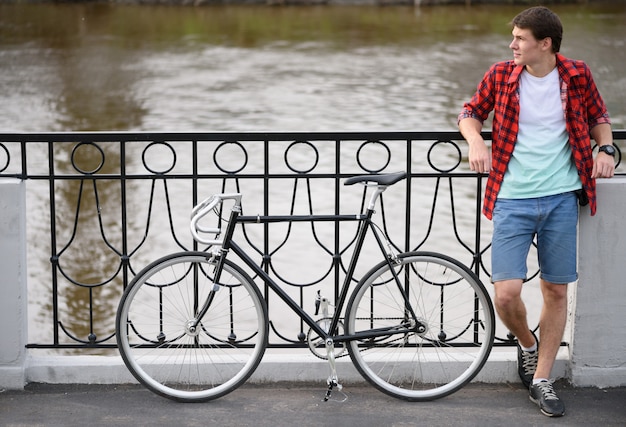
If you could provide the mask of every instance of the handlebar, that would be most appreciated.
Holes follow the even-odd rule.
[[[202,201],[193,208],[191,213],[190,230],[193,237],[197,242],[208,245],[218,245],[222,243],[222,241],[218,239],[208,239],[201,235],[204,234],[214,234],[218,237],[222,230],[218,227],[209,227],[199,224],[199,221],[208,214],[216,209],[218,209],[224,200],[235,200],[235,206],[240,206],[241,199],[242,195],[239,193],[232,193],[230,194],[216,194]]]

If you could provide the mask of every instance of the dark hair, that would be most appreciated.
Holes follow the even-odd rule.
[[[537,6],[525,10],[520,13],[511,21],[511,25],[523,29],[529,29],[537,40],[542,40],[549,37],[552,41],[552,49],[553,53],[559,52],[562,39],[563,31],[562,24],[558,16],[548,8],[541,6]]]

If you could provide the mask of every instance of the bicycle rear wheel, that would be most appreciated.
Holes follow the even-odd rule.
[[[203,252],[184,252],[167,256],[149,265],[136,276],[123,294],[117,313],[116,328],[118,347],[125,364],[136,379],[150,390],[160,395],[177,401],[190,402],[208,401],[227,394],[246,381],[258,365],[265,351],[268,331],[267,310],[259,290],[247,274],[227,259],[217,287],[214,280],[214,266],[208,260],[208,254]],[[206,314],[196,328],[191,328],[191,322],[211,293],[214,297]]]
[[[383,261],[367,273],[356,287],[348,303],[346,327],[348,334],[377,334],[378,336],[351,341],[347,348],[358,371],[373,385],[386,394],[409,401],[427,401],[443,397],[458,390],[474,378],[486,362],[492,348],[495,329],[495,317],[490,297],[477,276],[456,260],[440,254],[424,252],[411,252],[400,255],[397,264],[392,262],[393,274],[389,264]],[[417,322],[425,326],[425,331],[418,331]],[[411,313],[415,314],[417,323]]]

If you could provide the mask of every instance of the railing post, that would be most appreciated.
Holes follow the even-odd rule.
[[[575,292],[575,313],[572,326],[572,342],[570,350],[571,372],[571,381],[576,386],[617,387],[626,385],[626,281],[624,272],[626,248],[626,229],[623,216],[626,211],[626,177],[616,177],[609,180],[597,180],[598,213],[592,218],[588,213],[588,208],[583,209],[581,213],[579,233],[579,280]]]
[[[0,389],[20,389],[24,387],[28,320],[27,315],[26,237],[25,182],[19,179],[7,178],[0,178],[0,326]]]

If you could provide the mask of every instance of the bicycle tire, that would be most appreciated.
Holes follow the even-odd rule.
[[[268,328],[267,308],[258,288],[242,269],[228,260],[224,264],[219,286],[209,309],[196,329],[192,330],[188,324],[214,287],[212,275],[214,267],[208,260],[209,255],[204,252],[182,252],[163,257],[144,268],[131,282],[121,298],[116,317],[116,332],[118,347],[124,363],[135,378],[152,392],[170,399],[182,402],[201,402],[218,398],[234,390],[248,379],[260,362],[267,346]]]
[[[476,275],[458,261],[444,255],[428,252],[410,252],[399,255],[397,264],[392,263],[417,319],[426,326],[425,332],[419,333],[413,323],[407,330],[406,319],[410,319],[405,301],[393,277],[388,262],[382,262],[370,270],[357,285],[350,298],[346,313],[346,329],[349,334],[372,331],[381,328],[391,328],[385,336],[349,341],[348,346],[349,354],[356,368],[367,381],[384,393],[408,401],[429,401],[446,396],[460,389],[475,377],[488,359],[493,343],[495,331],[495,316],[491,300],[485,288]],[[394,326],[405,332],[393,331]]]

